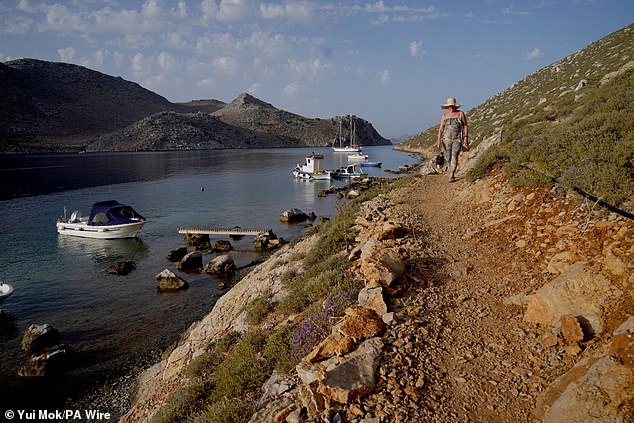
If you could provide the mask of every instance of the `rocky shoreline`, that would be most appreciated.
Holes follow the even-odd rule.
[[[631,370],[633,333],[631,286],[633,281],[634,224],[596,210],[574,197],[544,189],[512,189],[500,175],[485,178],[473,184],[447,184],[441,174],[411,177],[407,183],[364,204],[355,224],[356,247],[346,252],[352,273],[366,281],[356,306],[350,308],[325,340],[287,376],[273,375],[263,388],[258,410],[251,422],[349,421],[362,423],[411,420],[414,416],[425,421],[573,421],[600,410],[605,420],[634,417]],[[189,381],[185,375],[188,364],[203,353],[208,343],[230,330],[242,332],[254,329],[246,322],[246,303],[265,293],[277,302],[289,292],[282,282],[284,273],[303,271],[301,263],[290,257],[309,250],[318,240],[314,234],[293,245],[283,247],[221,297],[210,314],[190,327],[176,347],[140,376],[133,405],[121,422],[147,421],[163,404],[168,394]],[[271,328],[284,322],[285,318],[275,315],[265,323]],[[599,399],[589,394],[597,389],[606,394]],[[564,297],[566,308],[556,301]]]

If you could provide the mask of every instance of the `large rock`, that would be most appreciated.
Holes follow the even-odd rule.
[[[317,388],[318,393],[325,397],[343,404],[350,403],[372,392],[376,386],[376,374],[383,345],[381,338],[371,338],[362,343],[358,349],[340,359],[335,357],[326,362],[325,373]]]
[[[226,275],[235,272],[236,268],[234,260],[228,255],[221,255],[216,257],[206,264],[203,272],[216,275]]]
[[[208,234],[187,234],[184,238],[184,240],[188,245],[200,250],[205,250],[211,248],[210,238]]]
[[[68,346],[64,345],[57,345],[52,348],[42,353],[31,356],[26,363],[21,366],[18,371],[18,375],[22,377],[29,377],[33,378],[38,377],[44,377],[62,372],[68,363],[69,357],[72,352]]]
[[[634,316],[630,318],[614,332],[611,342],[606,349],[601,350],[593,356],[582,360],[548,387],[538,398],[535,417],[547,423],[595,422],[600,423],[632,421],[633,413],[631,406],[634,400]]]
[[[388,287],[402,276],[406,270],[406,264],[396,252],[390,249],[385,248],[380,245],[375,245],[369,249],[367,255],[362,252],[361,263],[361,271],[366,281],[369,286],[379,286]]]
[[[571,266],[562,274],[542,287],[530,299],[524,317],[524,321],[551,326],[557,326],[562,316],[567,315],[576,316],[582,325],[585,334],[590,337],[603,331],[603,309],[609,305],[611,301],[621,298],[622,292],[613,285],[606,277],[587,268],[582,261]]]
[[[356,345],[354,341],[351,337],[342,334],[336,330],[332,333],[311,351],[305,358],[306,361],[313,363],[335,356],[342,356],[353,351]]]
[[[304,221],[308,219],[308,215],[301,210],[297,208],[291,208],[283,212],[280,216],[280,221],[289,223],[300,222]]]
[[[22,347],[23,351],[31,353],[39,353],[48,348],[54,347],[60,343],[60,335],[59,331],[48,324],[39,325],[31,324],[22,339]]]
[[[188,251],[187,247],[182,247],[169,251],[166,257],[169,260],[173,262],[177,262],[181,260],[188,252]]]
[[[104,269],[103,271],[107,273],[116,275],[121,276],[127,275],[135,269],[136,269],[136,264],[132,261],[123,261],[115,264]]]
[[[165,269],[160,273],[156,275],[157,285],[157,290],[160,292],[171,291],[175,291],[188,288],[188,282],[183,279],[167,269]]]
[[[363,307],[373,310],[381,317],[382,317],[388,312],[388,308],[383,296],[383,287],[370,287],[366,286],[359,291],[358,298],[358,304]]]
[[[380,316],[373,310],[359,306],[350,306],[345,312],[346,316],[340,328],[341,333],[351,338],[359,340],[379,336],[383,334],[386,328],[386,327]]]
[[[233,248],[232,244],[229,241],[225,240],[219,240],[214,243],[214,245],[213,250],[217,252],[227,252],[232,250]]]
[[[177,264],[177,268],[181,271],[194,271],[198,270],[203,267],[202,261],[203,257],[201,251],[194,251],[185,255]]]

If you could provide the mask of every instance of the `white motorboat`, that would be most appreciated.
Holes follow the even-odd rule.
[[[347,158],[348,158],[348,161],[363,161],[367,160],[369,156],[365,154],[355,153],[353,154],[349,154]]]
[[[107,239],[132,238],[136,236],[146,222],[145,218],[135,211],[132,207],[121,204],[114,200],[97,202],[93,206],[89,217],[82,217],[80,212],[75,210],[67,220],[65,215],[59,218],[56,224],[57,230],[59,234],[88,238]]]
[[[325,159],[323,155],[313,153],[305,158],[305,162],[303,165],[297,164],[293,171],[293,175],[297,178],[301,179],[316,180],[331,180],[331,172],[323,169],[321,163]]]
[[[349,165],[341,167],[333,172],[333,176],[336,178],[356,178],[361,177],[364,173],[357,164],[349,164]]]
[[[350,141],[349,145],[344,145],[345,139],[342,132],[342,119],[340,116],[339,123],[339,129],[336,137],[333,143],[333,152],[341,152],[352,153],[361,151],[361,146],[355,143],[355,120],[357,116],[349,115],[350,119],[350,126],[351,130]]]
[[[4,301],[4,300],[12,294],[14,290],[12,286],[1,281],[0,282],[0,302]]]

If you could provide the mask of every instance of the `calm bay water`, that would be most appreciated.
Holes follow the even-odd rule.
[[[335,197],[318,198],[316,194],[338,181],[296,181],[291,174],[291,169],[312,151],[325,154],[325,168],[333,169],[347,163],[346,155],[325,149],[226,150],[218,151],[64,155],[0,155],[0,279],[14,286],[15,294],[0,305],[3,311],[0,325],[0,409],[59,407],[67,398],[76,398],[117,373],[129,372],[135,364],[176,340],[180,332],[209,312],[220,293],[216,280],[205,274],[180,274],[191,284],[188,290],[172,294],[157,294],[155,275],[166,268],[178,273],[165,256],[169,250],[186,245],[177,231],[178,226],[228,227],[268,227],[288,241],[302,234],[305,225],[284,225],[277,219],[280,213],[292,206],[322,216],[331,216],[336,208]],[[135,240],[92,240],[57,235],[54,223],[66,207],[69,213],[78,208],[86,216],[93,202],[112,199],[131,205],[149,220]],[[26,357],[20,349],[22,336],[29,325],[49,323],[61,332],[63,342],[71,345],[76,353],[72,370],[62,378],[49,381],[26,381],[17,377],[17,370]],[[397,169],[399,165],[416,163],[416,158],[394,150],[390,146],[364,148],[372,161],[383,161],[383,168],[364,168],[372,176],[391,176],[382,169]],[[253,250],[251,236],[238,241],[230,240],[236,250],[231,254],[239,267],[260,257]],[[126,276],[112,276],[100,270],[122,260],[134,260],[138,268]]]

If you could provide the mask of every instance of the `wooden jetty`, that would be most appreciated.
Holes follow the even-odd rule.
[[[248,236],[246,235],[256,236],[263,234],[272,233],[272,229],[264,228],[255,229],[239,228],[238,227],[232,228],[211,228],[189,227],[179,227],[178,232],[180,234],[189,234],[187,235],[196,234],[218,235],[241,236]]]

